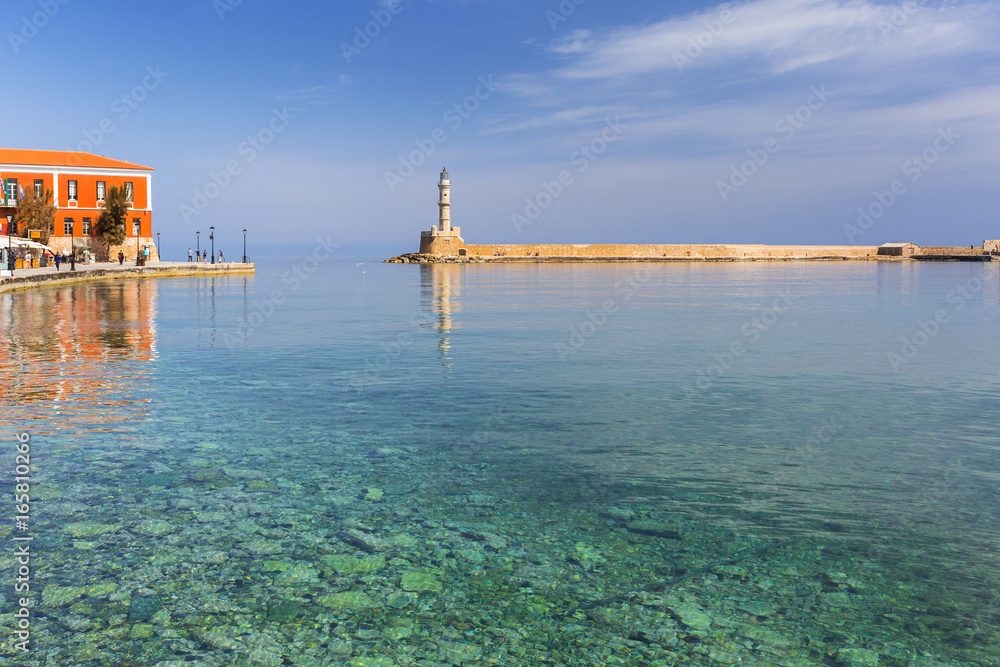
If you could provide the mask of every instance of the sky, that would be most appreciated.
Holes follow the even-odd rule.
[[[417,251],[420,232],[437,223],[437,175],[446,165],[452,178],[452,220],[468,243],[744,243],[862,245],[909,241],[924,245],[977,245],[1000,236],[995,196],[1000,176],[1000,9],[991,2],[827,0],[752,0],[732,3],[617,0],[342,0],[335,3],[258,0],[6,0],[0,59],[8,82],[0,147],[87,151],[153,167],[153,220],[165,259],[179,258],[211,224],[227,257],[240,254],[244,227],[251,257],[310,249],[320,237],[348,252],[395,254]]]

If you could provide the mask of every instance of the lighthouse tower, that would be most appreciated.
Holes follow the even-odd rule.
[[[444,233],[449,233],[451,230],[450,205],[450,188],[451,190],[450,177],[445,167],[441,173],[438,186],[439,188],[439,220],[438,231]]]
[[[452,227],[451,222],[451,197],[450,193],[451,187],[450,176],[446,168],[441,172],[438,184],[439,192],[438,206],[439,210],[439,219],[437,225],[433,225],[430,231],[421,231],[420,253],[447,256],[462,256],[466,254],[463,240],[460,235],[460,227]]]

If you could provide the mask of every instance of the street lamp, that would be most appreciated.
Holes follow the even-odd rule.
[[[200,261],[200,231],[196,231],[196,261]]]
[[[243,263],[247,265],[246,246],[246,237],[247,231],[244,227],[243,232],[244,239],[243,250]]]
[[[211,251],[211,263],[215,265],[214,242],[214,226],[211,226],[210,229]]]
[[[160,256],[160,261],[162,261],[162,257],[160,254],[160,233],[157,233],[157,242],[156,247],[158,256]]]
[[[140,226],[136,226],[133,221],[133,225],[135,229],[136,237],[136,243],[137,253],[136,262],[136,266],[140,265],[139,239]]]
[[[6,215],[8,223],[7,227],[8,243],[8,268],[11,272],[11,276],[13,274],[15,264],[11,252],[11,227],[14,216],[13,214],[8,214]]]
[[[70,252],[71,260],[71,271],[75,271],[75,219],[71,219],[71,254]]]

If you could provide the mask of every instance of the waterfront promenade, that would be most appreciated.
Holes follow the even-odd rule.
[[[137,278],[199,276],[255,273],[255,265],[231,262],[219,264],[187,262],[148,262],[143,268],[127,262],[122,265],[104,262],[89,264],[76,263],[76,271],[71,270],[69,264],[63,263],[58,271],[54,266],[29,269],[15,269],[13,277],[0,277],[0,293],[38,286],[53,285],[90,281]]]

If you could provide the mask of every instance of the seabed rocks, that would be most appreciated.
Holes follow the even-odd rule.
[[[445,474],[434,451],[375,438],[296,435],[295,457],[273,447],[217,447],[208,466],[198,445],[114,451],[114,467],[94,452],[58,448],[46,461],[46,484],[63,491],[37,503],[35,533],[44,564],[37,572],[31,655],[18,657],[26,667],[105,666],[109,667],[254,666],[466,667],[547,665],[857,667],[987,667],[1000,665],[997,618],[974,615],[962,592],[930,583],[903,564],[895,568],[845,537],[775,533],[734,516],[709,518],[692,512],[686,499],[635,487],[589,492],[494,466],[486,453],[451,455]],[[17,562],[1,554],[2,577],[13,578]],[[7,638],[14,626],[13,614],[2,614],[0,624]],[[917,548],[900,535],[894,548]],[[0,656],[14,658],[8,639]],[[981,582],[983,590],[998,590],[995,582]]]

